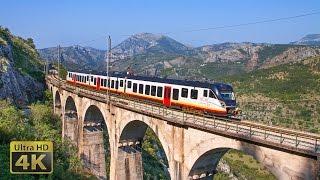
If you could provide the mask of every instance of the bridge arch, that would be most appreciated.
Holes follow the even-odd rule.
[[[228,150],[232,149],[241,151],[246,154],[250,155],[262,165],[278,179],[285,179],[291,176],[293,179],[306,178],[310,178],[310,169],[314,169],[314,165],[305,161],[304,157],[297,155],[291,154],[287,152],[281,151],[276,150],[250,143],[213,134],[208,134],[205,132],[199,132],[196,134],[192,133],[193,138],[199,138],[201,141],[188,148],[185,153],[189,155],[185,157],[186,165],[186,172],[187,177],[191,179],[194,175],[194,179],[207,175],[215,171],[217,164],[221,158]],[[204,166],[208,163],[208,167]],[[186,135],[187,138],[190,135]],[[190,129],[188,130],[195,131]],[[207,162],[211,162],[210,164]]]
[[[123,127],[120,132],[121,132],[119,139],[120,149],[119,147],[118,156],[118,163],[119,161],[119,156],[122,157],[121,153],[124,151],[126,152],[135,153],[136,151],[141,153],[142,149],[142,145],[144,140],[144,138],[149,128],[152,132],[151,133],[156,136],[160,143],[160,147],[157,147],[160,149],[164,151],[164,158],[162,163],[164,167],[165,173],[166,174],[170,177],[170,172],[169,161],[168,161],[170,157],[169,154],[168,144],[163,135],[162,134],[161,130],[155,125],[139,120],[131,120],[133,121],[128,121]],[[141,162],[142,164],[142,158],[141,160],[140,164]],[[151,177],[146,177],[149,178]]]
[[[74,143],[76,146],[78,143],[78,121],[79,117],[78,116],[78,109],[76,106],[76,104],[74,98],[70,96],[68,96],[65,103],[64,117],[63,121],[64,121],[63,125],[64,131],[64,137],[66,137],[70,139],[72,143]]]
[[[82,142],[82,147],[81,158],[83,162],[85,167],[94,174],[101,179],[106,179],[108,173],[106,171],[106,159],[110,162],[110,143],[108,129],[108,123],[105,115],[103,112],[102,108],[100,108],[96,105],[88,103],[85,107],[83,122],[83,126],[81,130],[83,135]]]

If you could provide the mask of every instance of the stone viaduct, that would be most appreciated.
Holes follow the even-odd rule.
[[[63,128],[62,132],[64,137],[68,137],[78,148],[79,155],[84,163],[86,168],[101,179],[107,179],[106,175],[105,154],[106,151],[103,144],[103,137],[108,135],[108,139],[110,147],[110,179],[115,180],[134,179],[143,179],[143,172],[141,150],[141,144],[147,128],[151,128],[158,137],[161,143],[168,161],[168,165],[167,169],[172,180],[203,179],[211,179],[215,172],[216,167],[221,157],[230,149],[240,150],[254,157],[279,179],[317,179],[319,169],[319,165],[317,156],[292,151],[272,146],[236,138],[219,133],[215,133],[187,126],[183,126],[163,120],[151,115],[139,113],[129,108],[124,108],[108,104],[102,101],[84,96],[79,93],[64,89],[49,81],[47,81],[48,88],[52,91],[54,103],[54,112],[62,117]]]

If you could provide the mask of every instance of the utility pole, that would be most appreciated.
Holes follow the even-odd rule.
[[[60,45],[58,45],[58,78],[60,78]]]
[[[107,97],[109,108],[109,112],[110,110],[110,97],[109,92],[110,84],[109,69],[109,65],[111,57],[111,38],[109,34],[108,39],[108,44],[107,59],[107,87],[108,85],[107,92]]]

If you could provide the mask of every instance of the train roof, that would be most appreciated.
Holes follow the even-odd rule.
[[[210,89],[215,86],[219,88],[220,89],[219,87],[226,87],[231,88],[233,87],[229,84],[218,82],[204,82],[200,81],[182,80],[174,79],[155,77],[149,76],[129,75],[125,73],[119,72],[112,72],[108,75],[113,77],[132,79],[137,80],[156,82],[172,84],[188,86],[200,87],[204,88],[208,88]],[[107,74],[104,72],[89,72],[91,73],[85,72],[79,72],[82,73],[107,76]]]

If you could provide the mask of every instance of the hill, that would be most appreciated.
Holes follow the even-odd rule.
[[[233,84],[237,97],[240,106],[243,110],[246,119],[251,120],[257,120],[267,124],[278,125],[311,132],[320,133],[320,56],[311,58],[307,58],[299,62],[293,62],[266,69],[257,70],[249,73],[245,73],[240,75],[221,78],[221,80]]]
[[[0,27],[0,99],[5,99],[18,105],[24,105],[28,103],[32,102],[42,97],[44,88],[43,62],[40,59],[40,57],[31,38],[25,39],[12,35],[8,29]]]

